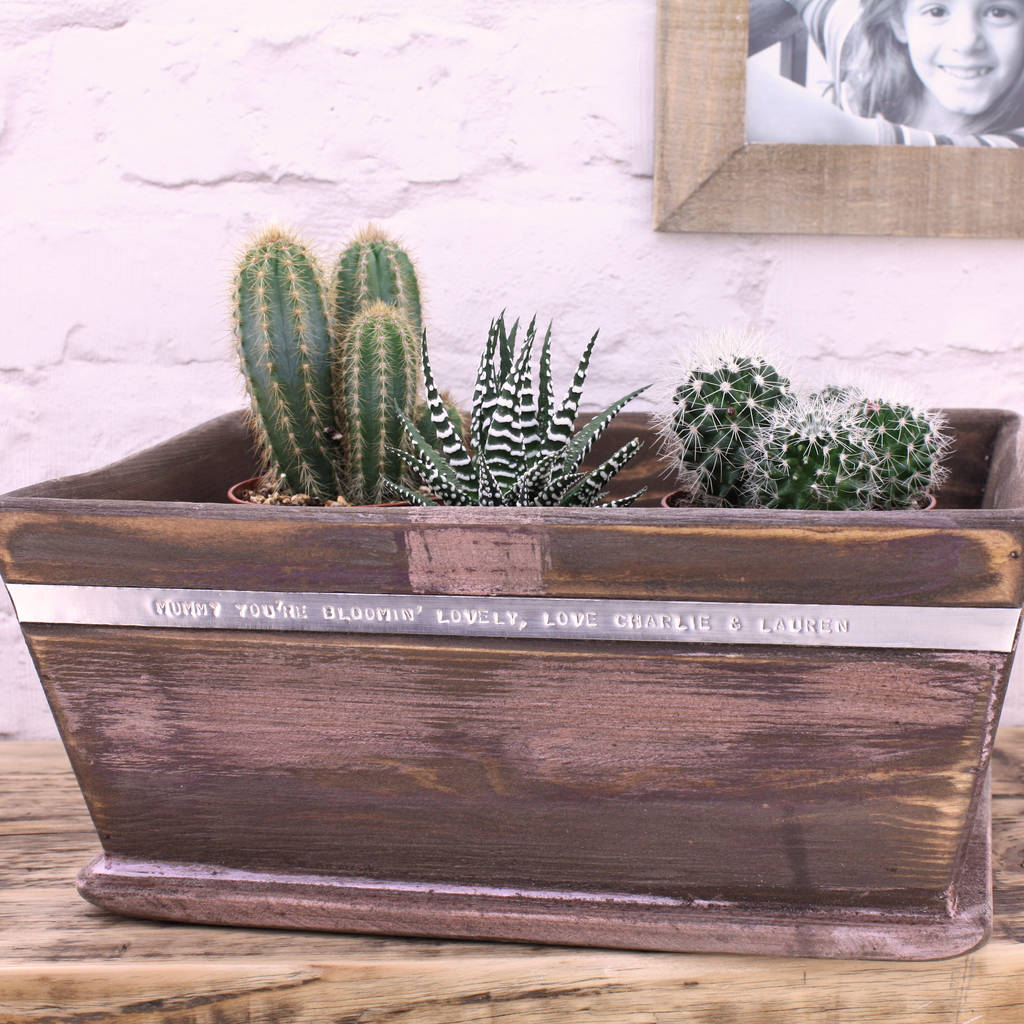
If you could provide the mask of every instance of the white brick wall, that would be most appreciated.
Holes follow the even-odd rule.
[[[0,334],[0,492],[57,475],[93,468],[242,403],[229,340],[227,288],[235,252],[245,235],[273,218],[296,226],[328,250],[336,248],[352,228],[372,218],[400,235],[418,257],[437,375],[465,397],[487,322],[499,309],[554,319],[563,374],[586,336],[600,325],[603,339],[586,397],[588,405],[609,400],[650,376],[664,356],[700,328],[747,322],[766,329],[812,372],[839,377],[860,364],[913,381],[924,399],[937,405],[1024,408],[1018,242],[662,235],[652,231],[650,165],[655,0],[435,0],[430,5],[384,0],[367,6],[308,0],[273,5],[259,0],[8,0],[0,6],[0,193],[4,197],[0,268],[5,328]],[[53,736],[52,722],[5,599],[0,602],[0,737]],[[1024,722],[1024,682],[1013,685],[1008,718]]]

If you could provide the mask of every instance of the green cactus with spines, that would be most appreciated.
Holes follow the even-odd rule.
[[[940,414],[907,404],[875,398],[862,397],[851,403],[851,411],[865,429],[868,446],[875,455],[879,489],[876,505],[884,509],[907,509],[926,502],[940,486],[946,475],[944,458],[950,446],[950,438],[945,421]]]
[[[760,428],[748,448],[746,470],[748,504],[762,508],[814,510],[865,510],[875,507],[881,492],[876,453],[871,449],[867,429],[844,401],[818,396],[780,406]]]
[[[471,421],[471,448],[467,446],[434,381],[425,341],[422,348],[423,372],[427,401],[438,442],[432,446],[409,418],[402,416],[412,450],[396,452],[432,496],[393,480],[389,486],[393,494],[420,505],[551,506],[588,506],[623,507],[633,503],[644,491],[602,503],[607,482],[639,451],[640,441],[634,438],[588,474],[578,471],[583,459],[620,409],[646,388],[639,388],[608,406],[574,435],[575,418],[596,335],[586,347],[564,401],[558,407],[554,404],[550,355],[550,328],[542,344],[538,387],[533,382],[532,353],[536,332],[535,320],[527,329],[525,342],[517,355],[515,349],[518,321],[507,331],[503,314],[492,323],[477,374]]]
[[[280,482],[282,478],[293,493],[307,493],[323,500],[338,496],[340,482],[333,433],[330,356],[331,346],[320,267],[310,248],[284,229],[269,228],[256,237],[241,258],[235,275],[234,308],[236,348],[250,401],[250,421],[262,462],[262,473]]]
[[[335,420],[341,432],[345,472],[343,493],[351,504],[377,504],[386,500],[385,479],[402,477],[404,466],[397,452],[404,441],[403,418],[414,415],[417,403],[421,337],[400,309],[379,299],[359,310],[337,339],[332,355],[334,407]]]
[[[417,336],[422,332],[422,320],[420,290],[414,265],[406,252],[392,239],[371,224],[356,235],[335,261],[330,284],[330,311],[335,334],[342,334],[358,313],[375,302],[381,301],[401,309]]]
[[[696,357],[672,379],[670,399],[658,416],[659,431],[666,454],[674,462],[679,478],[689,480],[696,474],[698,492],[707,503],[728,506],[742,505],[744,498],[744,469],[747,459],[746,450],[759,428],[776,409],[790,400],[792,393],[791,382],[764,357],[754,352],[744,352],[748,339],[740,338],[738,350],[729,348],[730,338],[726,336],[714,342],[714,351]]]

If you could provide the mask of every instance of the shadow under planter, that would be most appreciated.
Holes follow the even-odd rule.
[[[822,513],[684,509],[301,508],[227,505],[226,487],[253,472],[241,414],[231,414],[106,469],[25,489],[0,499],[0,568],[105,851],[79,877],[83,896],[118,913],[188,921],[653,949],[919,959],[956,955],[984,941],[991,921],[988,761],[1019,630],[1024,542],[1021,422],[1008,412],[952,411],[957,453],[938,508],[926,512]],[[616,485],[625,494],[650,477],[652,507],[667,489],[645,418],[621,415],[593,461],[641,431],[645,452]]]

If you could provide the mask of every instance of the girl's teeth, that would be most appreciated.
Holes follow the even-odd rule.
[[[944,66],[943,70],[947,73],[956,78],[964,80],[971,80],[983,77],[991,72],[991,68],[986,67],[978,68],[968,68]]]

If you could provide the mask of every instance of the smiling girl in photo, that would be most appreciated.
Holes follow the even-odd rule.
[[[764,96],[751,95],[748,111],[748,133],[752,141],[809,141],[928,145],[983,145],[1004,147],[1024,144],[1024,0],[787,0],[803,19],[811,37],[829,65],[830,83],[825,93],[834,107],[829,113],[813,107],[822,99],[789,83],[767,84]],[[750,94],[763,84],[755,75]],[[775,122],[768,134],[765,118]]]

